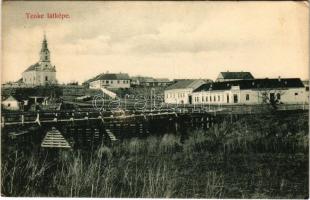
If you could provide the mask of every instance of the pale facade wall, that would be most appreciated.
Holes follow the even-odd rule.
[[[100,89],[100,80],[95,80],[97,81],[93,81],[89,83],[89,88],[94,89]]]
[[[165,103],[174,104],[189,104],[189,97],[192,93],[193,89],[187,88],[183,89],[179,89],[167,90],[164,91],[164,95]]]
[[[29,72],[24,72],[22,75],[23,81],[25,84],[32,85],[44,85],[48,83],[52,84],[56,84],[57,83],[56,76],[56,72],[44,71],[27,71]],[[46,79],[47,76],[47,81]]]
[[[18,110],[20,109],[19,102],[15,100],[6,100],[2,101],[2,107],[9,110]]]
[[[232,105],[237,104],[259,104],[263,103],[263,93],[267,91],[261,90],[240,90],[236,88],[230,90],[212,91],[208,91],[194,92],[192,95],[193,100],[193,104],[209,104],[213,105],[222,104]],[[274,93],[276,98],[278,93],[280,94],[280,102],[286,104],[297,104],[308,103],[308,96],[304,88],[291,88],[289,89],[268,90],[268,93]],[[234,95],[237,99],[237,102],[234,101]]]
[[[130,80],[98,80],[90,82],[90,88],[111,88],[115,89],[120,88],[130,88]]]

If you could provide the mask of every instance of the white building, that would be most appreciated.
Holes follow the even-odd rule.
[[[253,75],[249,72],[232,72],[226,71],[228,72],[220,72],[216,80],[216,82],[232,81],[237,80],[250,80],[254,79]]]
[[[191,104],[192,102],[192,92],[199,87],[205,83],[205,81],[198,79],[195,80],[180,80],[173,84],[167,87],[165,91],[164,90],[164,95],[165,103],[172,104]]]
[[[89,88],[93,89],[98,88],[119,89],[117,88],[130,88],[130,79],[127,73],[119,73],[117,74],[101,74],[97,76],[89,82]]]
[[[21,97],[15,96],[9,95],[11,96],[9,96],[1,102],[2,106],[2,108],[9,110],[19,110],[23,108],[24,106],[28,105],[28,100],[22,99]]]
[[[55,84],[57,83],[56,76],[56,70],[54,65],[53,67],[50,61],[50,53],[48,47],[47,41],[45,36],[44,34],[44,39],[42,43],[42,47],[40,53],[40,58],[39,62],[36,63],[27,68],[22,74],[22,80],[24,84],[29,85],[38,85]]]
[[[194,91],[192,95],[193,100],[193,104],[228,105],[256,104],[267,103],[273,101],[282,104],[298,104],[307,103],[307,96],[305,88],[303,84],[300,79],[296,78],[282,79],[261,79],[245,80],[222,82],[217,82],[203,85],[198,88]]]

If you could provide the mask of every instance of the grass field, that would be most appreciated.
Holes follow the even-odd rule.
[[[309,185],[308,180],[308,116],[298,115],[282,117],[272,116],[264,116],[258,117],[253,115],[232,123],[226,121],[207,130],[192,130],[182,142],[180,136],[167,133],[162,136],[149,136],[145,139],[131,138],[110,146],[103,145],[94,151],[42,150],[37,152],[12,149],[6,147],[6,154],[2,153],[1,180],[2,195],[11,196],[46,196],[69,197],[154,197],[203,198],[304,198],[308,196]]]

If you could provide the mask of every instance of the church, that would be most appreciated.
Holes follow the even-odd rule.
[[[56,71],[55,66],[52,65],[50,61],[50,52],[48,48],[48,44],[46,38],[45,34],[44,37],[42,44],[42,47],[40,53],[40,61],[28,67],[22,74],[22,82],[27,85],[31,85],[35,86],[40,85],[46,85],[57,84],[56,75]]]

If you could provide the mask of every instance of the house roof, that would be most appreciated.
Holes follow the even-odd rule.
[[[204,84],[202,85],[198,88],[193,91],[196,92],[214,90],[230,90],[232,86],[239,86],[241,90],[244,89],[271,89],[292,88],[297,88],[304,87],[302,81],[298,78],[275,79],[270,79],[266,78],[268,79],[261,79],[245,80],[241,80],[222,82],[217,82]]]
[[[39,71],[40,69],[40,65],[38,62],[28,67],[24,72],[33,71]],[[42,70],[45,71],[49,71],[56,72],[55,67],[51,67],[53,68],[49,68],[48,70]]]
[[[148,79],[152,79],[152,77],[140,76],[133,76],[132,75],[131,80],[135,80],[133,81],[137,80],[140,81],[144,81]]]
[[[170,80],[166,78],[147,78],[141,81],[142,82],[170,82]]]
[[[171,81],[167,78],[158,78],[154,80],[157,82],[169,82]]]
[[[166,90],[179,89],[184,89],[188,88],[195,89],[197,88],[204,83],[206,83],[202,80],[198,79],[195,80],[191,79],[185,80],[187,79],[182,79],[184,80],[179,80],[175,83],[166,88]]]
[[[249,72],[220,72],[220,75],[222,75],[223,79],[254,79],[253,75]]]
[[[100,74],[84,82],[84,83],[88,83],[96,80],[128,80],[130,79],[128,74],[126,73],[111,74],[107,74],[101,73],[103,74]]]
[[[20,101],[18,102],[22,101],[27,99],[26,98],[22,96],[17,94],[13,95],[12,94],[10,95],[6,98],[5,99],[4,101]]]

